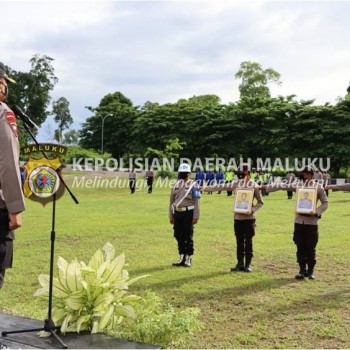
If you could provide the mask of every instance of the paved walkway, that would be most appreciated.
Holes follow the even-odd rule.
[[[60,349],[64,348],[54,335],[47,337],[38,337],[38,329],[42,329],[44,326],[44,321],[35,320],[28,318],[5,314],[0,314],[0,330],[1,334],[0,338],[0,342],[7,345],[10,349]],[[68,333],[64,335],[58,335],[59,339],[70,349],[159,349],[159,347],[146,344],[138,343],[111,337],[101,334],[93,334],[80,332],[80,334],[74,333]],[[20,331],[36,329],[35,331],[23,332],[12,334],[8,334],[4,336],[2,332]]]

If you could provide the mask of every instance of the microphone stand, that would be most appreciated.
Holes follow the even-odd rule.
[[[63,349],[67,349],[68,347],[60,338],[55,332],[60,329],[60,326],[56,326],[52,318],[52,307],[53,285],[53,277],[54,255],[55,236],[56,236],[55,230],[56,210],[56,193],[54,193],[53,198],[52,219],[51,242],[50,261],[49,284],[48,315],[44,322],[44,326],[41,328],[26,329],[22,330],[8,331],[3,331],[1,336],[6,336],[10,334],[22,333],[40,331],[44,331],[49,333],[57,339]],[[79,204],[79,202],[73,193],[69,188],[61,176],[60,171],[56,171],[58,177],[69,193],[71,197],[76,204]],[[23,125],[25,129],[30,135],[33,140],[38,147],[40,146],[27,124],[23,120]],[[50,160],[44,151],[42,149],[42,153],[46,159],[50,161]]]

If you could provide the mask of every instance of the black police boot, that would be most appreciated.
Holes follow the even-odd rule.
[[[311,263],[308,263],[308,268],[306,276],[311,280],[314,280],[315,278],[314,271],[314,267],[316,263],[315,261]]]
[[[309,270],[307,274],[308,279],[312,280],[316,279],[315,278],[314,272]]]
[[[244,271],[248,273],[252,272],[251,265],[251,263],[252,257],[246,257],[245,265],[244,270]]]
[[[186,267],[191,267],[192,261],[192,256],[188,255],[186,255],[185,258],[184,264],[182,264]]]
[[[305,278],[306,275],[307,277],[306,264],[306,263],[302,262],[304,263],[299,263],[299,267],[300,267],[299,273],[295,276],[295,279],[301,280]]]
[[[3,269],[0,269],[0,290],[3,286],[4,282],[5,271],[7,270]]]
[[[244,257],[237,257],[237,262],[236,266],[231,268],[230,270],[233,272],[238,271],[244,271]]]
[[[179,259],[178,261],[172,263],[173,266],[184,266],[185,260],[185,256],[184,254],[180,254]]]

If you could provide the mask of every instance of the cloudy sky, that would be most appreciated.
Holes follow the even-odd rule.
[[[315,99],[315,104],[334,103],[339,96],[343,97],[350,82],[350,1],[253,1],[247,0],[169,1],[0,1],[1,23],[0,60],[15,70],[30,71],[29,59],[36,53],[52,57],[56,76],[60,79],[52,93],[53,101],[63,96],[69,101],[72,115],[75,121],[72,128],[79,129],[84,121],[90,114],[85,106],[96,107],[106,94],[119,91],[132,100],[135,105],[142,105],[147,101],[163,103],[172,102],[195,95],[217,94],[223,103],[235,102],[239,99],[238,87],[239,81],[234,78],[241,62],[248,60],[258,62],[265,68],[273,68],[281,74],[282,86],[270,87],[274,96],[296,94],[298,99]],[[42,127],[38,137],[39,141],[49,141],[51,131],[56,127],[49,119]]]

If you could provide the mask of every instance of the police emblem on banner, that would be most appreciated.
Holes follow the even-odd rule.
[[[53,200],[53,195],[57,199],[61,198],[64,192],[65,187],[61,180],[59,173],[63,166],[60,158],[55,154],[53,159],[53,151],[57,152],[58,148],[62,152],[66,153],[67,148],[62,146],[47,144],[49,145],[40,145],[40,148],[33,145],[26,146],[22,148],[22,152],[26,154],[37,153],[42,150],[51,156],[47,158],[37,158],[30,156],[27,162],[23,167],[25,174],[25,179],[23,185],[23,192],[26,197],[32,200],[40,203],[45,206],[45,205]]]

